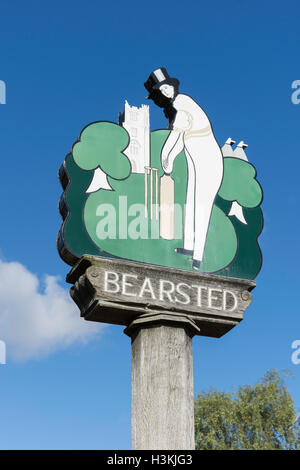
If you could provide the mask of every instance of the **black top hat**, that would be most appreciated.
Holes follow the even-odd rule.
[[[178,88],[179,84],[180,83],[178,79],[170,77],[167,71],[164,67],[160,67],[162,68],[157,69],[150,74],[148,79],[147,80],[144,84],[145,88],[149,91],[149,96],[146,98],[151,98],[154,91],[159,89],[160,86],[164,84],[168,84]]]

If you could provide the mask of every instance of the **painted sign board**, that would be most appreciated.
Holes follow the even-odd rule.
[[[182,322],[182,318],[194,324],[194,334],[205,336],[218,337],[222,336],[242,320],[244,311],[250,304],[252,300],[251,290],[256,286],[254,281],[202,274],[169,268],[132,262],[128,261],[89,256],[84,256],[72,269],[67,277],[67,281],[74,285],[71,289],[71,296],[80,309],[82,316],[87,320],[128,326],[139,319],[145,323],[149,322],[170,323]]]
[[[151,73],[145,85],[154,104],[162,108],[168,121],[167,129],[150,130],[150,106],[143,104],[140,108],[125,102],[124,112],[119,114],[118,122],[98,121],[86,126],[72,147],[59,171],[59,178],[64,191],[59,203],[59,207],[63,220],[58,236],[57,244],[59,252],[64,261],[73,267],[84,254],[109,259],[115,259],[192,272],[211,274],[218,276],[251,280],[255,278],[261,268],[262,258],[258,241],[263,225],[263,218],[260,206],[262,201],[262,190],[256,178],[256,169],[248,160],[245,151],[247,145],[242,141],[234,147],[235,142],[229,137],[221,148],[215,137],[211,123],[206,114],[194,99],[179,91],[179,81],[169,76],[165,68],[160,68]]]

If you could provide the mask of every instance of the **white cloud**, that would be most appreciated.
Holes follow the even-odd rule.
[[[55,351],[69,346],[77,342],[86,342],[96,336],[104,326],[100,324],[86,321],[80,317],[79,309],[71,299],[68,291],[60,286],[57,277],[51,276],[46,276],[43,284],[38,278],[19,262],[4,262],[0,260],[0,339],[6,342],[7,356],[17,360],[27,360],[32,358],[41,357]]]

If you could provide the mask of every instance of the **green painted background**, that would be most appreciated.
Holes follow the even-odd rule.
[[[128,133],[121,127],[112,123],[101,122],[88,125],[81,134],[80,141],[75,143],[72,153],[68,154],[65,160],[65,169],[69,182],[64,194],[64,198],[68,213],[60,232],[61,237],[66,253],[71,254],[64,259],[69,263],[85,254],[123,258],[148,263],[188,270],[192,270],[190,257],[175,253],[174,248],[183,246],[183,240],[150,239],[150,233],[159,233],[159,224],[154,219],[148,227],[149,239],[118,239],[118,225],[115,239],[99,240],[96,233],[97,225],[102,218],[96,215],[98,206],[102,204],[114,204],[119,221],[119,196],[127,196],[127,204],[144,204],[144,174],[130,174],[129,160],[122,152],[126,148],[128,141]],[[262,211],[259,206],[262,199],[262,191],[256,179],[256,170],[250,163],[234,158],[225,158],[223,182],[213,208],[205,249],[204,258],[199,271],[238,278],[253,279],[261,268],[261,254],[257,239],[262,229],[263,223]],[[175,184],[175,202],[183,208],[186,196],[187,168],[183,151],[175,160],[172,176]],[[151,132],[151,166],[158,168],[159,179],[163,174],[160,162],[161,149],[169,133],[168,129]],[[89,195],[85,192],[92,179],[94,170],[99,165],[107,174],[112,191],[102,189]],[[233,200],[237,200],[244,207],[243,211],[248,225],[244,225],[235,217],[227,217]],[[128,225],[133,222],[136,216],[128,216]],[[120,217],[124,217],[125,212],[121,206]]]

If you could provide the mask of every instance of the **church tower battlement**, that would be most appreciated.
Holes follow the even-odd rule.
[[[124,112],[119,114],[119,125],[122,125],[127,131],[130,137],[130,144],[124,153],[130,160],[132,167],[132,173],[144,174],[145,170],[145,166],[150,166],[150,129],[149,106],[144,104],[140,107],[130,106],[126,100],[125,103]]]

